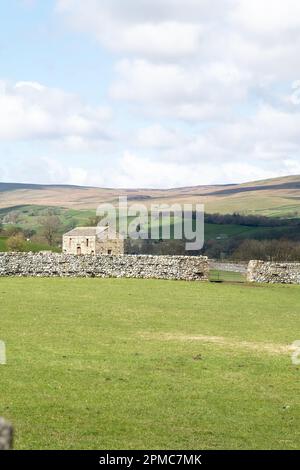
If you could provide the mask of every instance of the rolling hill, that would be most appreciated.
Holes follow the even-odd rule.
[[[244,214],[250,214],[274,216],[300,217],[300,175],[298,176],[290,176],[240,184],[186,187],[170,189],[119,189],[58,185],[51,185],[7,183],[0,183],[0,209],[11,208],[21,206],[43,206],[60,207],[77,210],[93,210],[100,204],[104,202],[116,202],[119,196],[124,195],[128,197],[129,202],[142,202],[148,206],[152,203],[158,204],[163,203],[203,203],[207,213],[231,213],[238,212]]]

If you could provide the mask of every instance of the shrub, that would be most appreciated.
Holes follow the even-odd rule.
[[[8,250],[12,252],[25,251],[25,240],[23,235],[21,234],[17,234],[12,236],[7,240],[7,246]]]

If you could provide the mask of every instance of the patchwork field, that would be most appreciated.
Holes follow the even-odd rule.
[[[282,226],[284,227],[259,227],[234,224],[227,224],[205,223],[204,232],[205,236],[205,240],[217,239],[226,240],[233,237],[248,238],[256,238],[261,239],[273,237],[275,238],[288,237],[298,231],[298,227]],[[41,220],[47,212],[47,208],[40,206],[19,206],[12,211],[18,213],[18,218],[17,223],[11,225],[16,225],[24,230],[35,230],[37,234],[41,234]],[[85,211],[60,208],[51,208],[59,218],[61,226],[60,230],[62,234],[70,230],[70,224],[73,223],[72,227],[75,226],[90,226],[90,217],[95,216],[95,211]],[[31,243],[25,248],[31,251],[49,250],[50,246]],[[0,236],[0,251],[6,251],[6,244],[4,238]],[[8,213],[11,209],[0,209],[0,219]],[[172,228],[174,221],[172,220]],[[7,227],[4,224],[4,229]]]
[[[247,284],[227,284],[174,282],[170,281],[111,279],[4,279],[0,281],[0,339],[6,342],[8,363],[0,368],[0,414],[11,420],[16,428],[15,448],[20,449],[166,449],[222,449],[298,449],[300,444],[299,367],[292,364],[290,346],[300,336],[299,286],[251,286]]]

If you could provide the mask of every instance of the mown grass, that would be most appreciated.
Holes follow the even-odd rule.
[[[7,246],[6,241],[7,243],[7,237],[0,237],[0,252],[6,252],[7,250]]]
[[[279,345],[288,345],[300,338],[299,291],[297,286],[251,286],[247,284],[222,284],[120,279],[29,279],[1,278],[0,283],[0,338],[6,342],[8,363],[0,368],[0,414],[14,422],[16,433],[16,449],[165,449],[222,449],[298,449],[300,441],[299,367],[292,364],[289,352],[278,352]],[[271,347],[269,352],[265,347],[266,342]]]
[[[238,272],[234,272],[215,270],[211,270],[210,273],[210,281],[213,282],[224,282],[241,283],[246,282],[246,274],[242,274]]]

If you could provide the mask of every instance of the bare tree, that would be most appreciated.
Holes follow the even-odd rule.
[[[61,227],[61,223],[59,217],[55,215],[48,215],[44,217],[40,221],[42,229],[42,233],[45,238],[50,246],[53,246],[55,239],[57,236]]]
[[[268,261],[296,261],[300,260],[300,243],[286,240],[244,240],[235,251],[232,256],[233,259],[240,260],[258,259]]]

